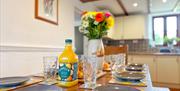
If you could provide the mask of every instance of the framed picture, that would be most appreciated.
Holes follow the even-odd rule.
[[[38,19],[39,19],[52,24],[58,25],[58,0],[35,0],[35,18]]]

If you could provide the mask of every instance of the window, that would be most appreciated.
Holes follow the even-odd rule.
[[[163,40],[166,35],[168,38],[173,38],[180,37],[180,35],[177,33],[180,33],[180,27],[177,25],[180,25],[180,15],[173,15],[169,16],[163,16],[153,17],[153,38],[155,42],[156,45],[166,45],[168,44],[164,44]],[[172,44],[176,45],[177,43],[175,42]]]

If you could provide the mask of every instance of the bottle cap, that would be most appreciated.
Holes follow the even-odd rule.
[[[72,43],[72,39],[67,39],[66,38],[65,43]]]

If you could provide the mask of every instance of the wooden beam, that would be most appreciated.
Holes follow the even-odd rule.
[[[124,14],[114,14],[114,17],[119,17],[124,16]]]
[[[79,0],[84,3],[89,2],[98,1],[100,0]]]
[[[129,15],[126,9],[121,0],[116,0],[119,5],[122,9],[125,15],[128,16]]]

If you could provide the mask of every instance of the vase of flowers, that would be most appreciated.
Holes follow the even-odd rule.
[[[112,16],[109,12],[83,12],[81,20],[81,25],[79,29],[81,33],[87,37],[88,39],[88,55],[90,55],[103,56],[104,54],[104,48],[102,40],[102,37],[107,35],[108,31],[112,26],[113,28],[114,22],[114,20]]]
[[[93,56],[91,55],[97,56],[101,56],[103,58],[102,56],[104,55],[104,48],[102,40],[102,37],[107,35],[108,34],[108,30],[112,27],[113,27],[114,23],[114,19],[112,15],[108,12],[83,12],[81,20],[81,26],[79,27],[79,31],[85,36],[88,38],[88,45],[87,49],[88,48],[87,52],[89,56]],[[96,63],[98,63],[98,67],[99,69],[102,68],[102,60],[98,62]]]

